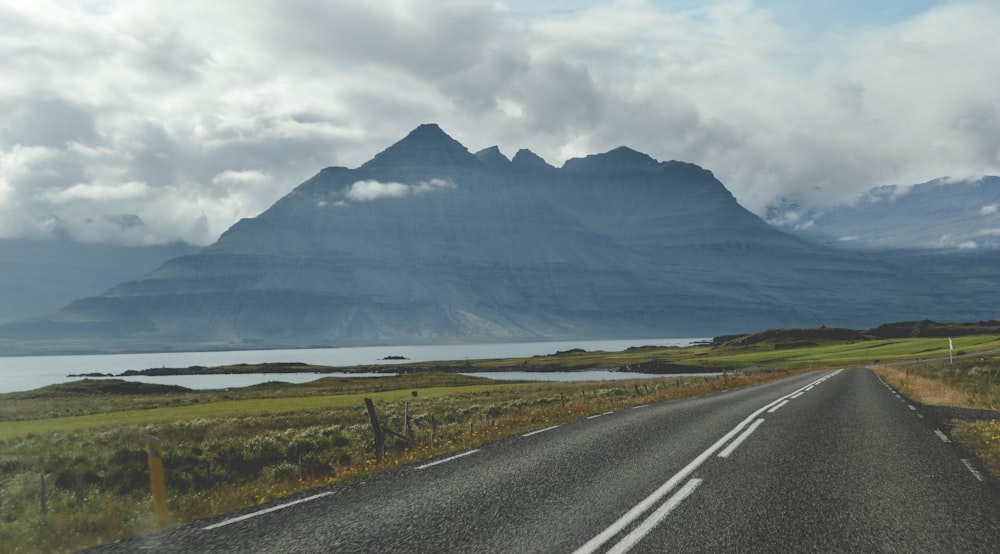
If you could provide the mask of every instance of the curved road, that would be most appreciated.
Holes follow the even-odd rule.
[[[354,483],[331,487],[270,505],[95,549],[100,552],[566,552],[964,552],[996,552],[1000,541],[1000,495],[974,463],[967,460],[944,433],[868,369],[806,374],[725,393],[625,410],[510,439],[431,464],[404,468]]]

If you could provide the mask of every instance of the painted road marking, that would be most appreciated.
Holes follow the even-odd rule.
[[[908,404],[908,408],[911,410],[916,411],[917,409],[916,407],[911,404]]]
[[[690,480],[679,490],[673,495],[659,508],[645,520],[634,530],[627,535],[618,543],[608,551],[608,554],[625,554],[658,525],[686,498],[691,495],[698,486],[702,483],[702,479],[695,478]]]
[[[961,459],[961,461],[972,474],[975,478],[981,482],[983,482],[984,478],[981,473],[976,470],[968,459]]]
[[[764,419],[758,419],[723,450],[717,456],[721,458],[728,458],[764,421]]]
[[[679,484],[690,476],[695,470],[758,417],[762,413],[794,394],[803,391],[804,387],[788,395],[783,396],[765,405],[752,413],[670,478],[652,493],[634,506],[600,533],[576,550],[573,554],[591,554],[611,539],[620,533],[665,496]],[[844,370],[840,369],[830,375],[835,375]],[[815,386],[814,382],[805,386]]]
[[[561,426],[559,425],[556,425],[534,431],[520,435],[523,437],[527,437],[555,429]]]
[[[947,436],[946,434],[941,431],[935,428],[934,432],[943,442],[947,443],[951,443],[951,441]]]
[[[593,419],[604,416],[614,413],[613,411],[609,411],[604,413],[592,415],[593,416],[589,416],[585,419]]]
[[[643,405],[640,405],[634,406],[630,409],[637,409],[649,407],[648,403]]]
[[[479,451],[479,449],[474,449],[469,451],[440,460],[432,462],[417,467],[414,469],[420,470],[457,459],[473,454]]]
[[[790,396],[789,398],[792,399],[798,398],[804,394],[804,392],[800,392]]]
[[[775,412],[782,407],[789,403],[790,400],[786,400],[768,410],[768,413],[773,413]]]
[[[302,503],[311,501],[333,494],[333,491],[330,491],[293,501],[255,512],[232,518],[223,521],[203,528],[202,531],[208,531],[242,521],[255,517],[283,509]]]

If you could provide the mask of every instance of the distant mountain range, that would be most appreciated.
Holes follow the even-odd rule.
[[[198,248],[184,243],[149,246],[129,246],[75,242],[68,239],[42,240],[18,239],[0,240],[0,323],[7,323],[54,311],[79,298],[100,294],[122,281],[138,278],[172,258],[195,252]]]
[[[223,349],[721,335],[778,327],[832,326],[865,328],[900,319],[974,320],[995,318],[998,295],[996,261],[985,265],[965,251],[956,254],[958,262],[942,265],[939,255],[858,252],[814,243],[777,229],[743,208],[709,170],[678,161],[661,162],[626,147],[569,161],[557,169],[526,149],[509,159],[494,147],[473,154],[435,125],[423,125],[358,168],[330,167],[300,185],[259,216],[238,222],[209,247],[172,259],[139,279],[123,282],[100,295],[79,299],[48,315],[0,326],[0,350],[10,353]]]
[[[1000,248],[1000,177],[990,176],[974,180],[955,181],[940,179],[908,187],[886,186],[874,188],[854,202],[822,211],[808,210],[792,201],[770,208],[766,219],[777,227],[812,241],[854,248],[875,249],[982,249],[995,250]]]

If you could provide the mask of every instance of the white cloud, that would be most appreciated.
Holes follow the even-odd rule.
[[[113,185],[93,183],[82,184],[76,184],[64,189],[44,194],[45,199],[56,205],[86,201],[94,202],[130,200],[140,199],[144,200],[149,198],[151,190],[145,183],[132,181],[124,183],[117,183]]]
[[[453,183],[443,180],[435,179],[430,181],[422,182],[412,185],[395,182],[381,182],[374,180],[357,181],[346,190],[345,195],[349,200],[361,202],[372,201],[387,198],[400,198],[411,195],[427,193],[455,187]]]
[[[877,3],[851,5],[879,13],[864,25],[796,24],[805,4],[773,1],[596,0],[549,9],[518,0],[503,3],[450,0],[440,2],[343,0],[338,2],[201,0],[103,1],[99,4],[38,0],[0,3],[0,75],[0,238],[61,232],[89,240],[166,242],[180,238],[205,245],[238,219],[255,215],[326,165],[358,166],[421,123],[434,121],[473,151],[496,143],[507,153],[526,146],[557,166],[567,158],[627,145],[662,160],[683,159],[711,169],[745,206],[761,214],[769,203],[788,197],[813,210],[849,200],[876,184],[913,184],[942,176],[1000,174],[1000,73],[1000,44],[994,39],[1000,4],[970,0],[923,1],[932,8],[891,18]],[[145,225],[94,230],[116,214],[135,214]]]
[[[982,215],[991,215],[995,213],[1000,209],[1000,205],[996,204],[991,204],[982,207],[979,212]]]

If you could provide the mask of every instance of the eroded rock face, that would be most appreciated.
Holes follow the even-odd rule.
[[[832,325],[866,328],[890,320],[942,317],[957,306],[920,293],[923,284],[869,257],[812,244],[774,229],[741,207],[712,173],[690,163],[662,162],[624,147],[554,167],[526,149],[509,160],[495,147],[473,154],[435,125],[423,125],[358,168],[329,167],[303,183],[258,217],[239,221],[211,245],[191,255],[176,258],[141,279],[125,282],[100,296],[82,299],[47,317],[0,328],[7,346],[61,351],[335,346],[340,345],[466,342],[654,336],[708,336],[772,327]]]

